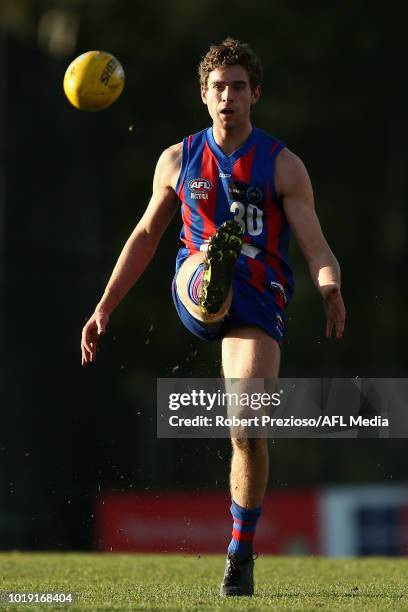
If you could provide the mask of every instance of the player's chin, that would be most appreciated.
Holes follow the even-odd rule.
[[[227,130],[235,128],[237,125],[236,116],[235,118],[233,114],[228,115],[224,115],[220,114],[219,121],[222,127]]]

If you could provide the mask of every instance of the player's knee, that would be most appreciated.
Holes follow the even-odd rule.
[[[241,438],[233,438],[232,441],[233,450],[244,453],[250,455],[254,454],[266,445],[266,440],[263,438],[255,438],[243,437]]]

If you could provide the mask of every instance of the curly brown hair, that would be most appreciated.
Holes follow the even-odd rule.
[[[261,62],[254,52],[248,45],[228,36],[221,44],[211,46],[209,50],[203,57],[199,65],[198,70],[199,78],[201,87],[205,89],[207,88],[209,74],[215,69],[221,67],[237,65],[244,67],[247,71],[249,76],[250,86],[252,91],[262,82],[263,70]]]

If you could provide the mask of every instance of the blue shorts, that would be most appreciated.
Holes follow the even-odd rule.
[[[275,302],[275,293],[271,290],[264,293],[259,292],[256,288],[248,284],[247,280],[240,274],[240,270],[236,267],[232,287],[233,295],[232,302],[229,312],[223,320],[217,323],[207,324],[193,317],[184,306],[178,295],[176,285],[176,275],[172,284],[172,294],[176,309],[183,324],[193,334],[204,340],[221,340],[229,330],[241,327],[255,326],[261,328],[281,345],[285,338],[287,325],[285,312]]]

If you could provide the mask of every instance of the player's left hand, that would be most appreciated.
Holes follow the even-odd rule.
[[[87,365],[85,364],[95,362],[98,341],[101,336],[105,333],[106,327],[109,321],[109,315],[105,312],[100,310],[96,310],[90,318],[82,330],[81,344],[82,360],[82,366]]]
[[[332,338],[333,328],[335,331],[335,336],[338,340],[343,338],[346,313],[344,304],[341,293],[340,288],[336,286],[328,286],[322,287],[323,304],[327,322],[326,325],[326,338]]]

